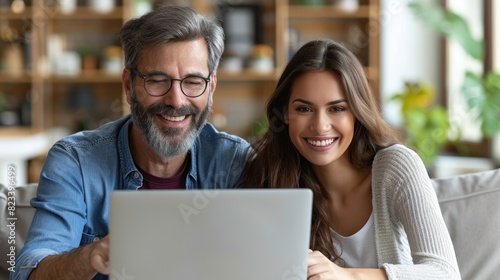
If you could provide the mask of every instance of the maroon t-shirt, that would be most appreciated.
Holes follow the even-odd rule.
[[[189,163],[189,157],[188,157],[180,170],[179,173],[172,177],[168,178],[161,178],[150,174],[143,170],[137,165],[138,170],[143,176],[143,181],[142,185],[138,190],[146,190],[151,189],[149,190],[170,189],[186,189],[186,179],[189,168],[188,169]]]

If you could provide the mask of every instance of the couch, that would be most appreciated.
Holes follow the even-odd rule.
[[[440,205],[441,211],[448,228],[455,250],[462,279],[476,279],[481,280],[500,279],[500,169],[453,176],[432,180]]]
[[[438,198],[443,216],[453,241],[462,278],[466,280],[473,279],[500,279],[500,168],[495,170],[459,175],[446,178],[436,179],[432,181]],[[24,243],[26,233],[34,213],[29,204],[30,199],[36,194],[36,183],[24,186],[16,187],[15,231],[11,231],[8,225],[9,214],[6,207],[8,194],[8,188],[0,185],[0,217],[1,221],[0,236],[0,279],[8,279],[10,245],[8,241],[10,236],[15,235],[17,254]]]

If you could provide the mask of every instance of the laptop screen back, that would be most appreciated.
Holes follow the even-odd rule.
[[[312,203],[312,192],[307,189],[234,189],[230,190],[115,191],[111,197],[110,222],[110,260],[111,270],[110,279],[201,279],[210,280],[233,279],[266,280],[289,279],[306,279],[306,263],[309,245]]]

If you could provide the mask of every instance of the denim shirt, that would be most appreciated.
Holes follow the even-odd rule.
[[[109,200],[111,193],[118,189],[136,190],[141,187],[143,178],[134,163],[129,146],[129,129],[132,122],[129,115],[109,123],[95,130],[80,132],[69,136],[55,143],[48,153],[40,178],[36,197],[30,203],[36,210],[25,244],[16,261],[15,273],[11,273],[11,279],[27,279],[32,270],[44,258],[50,255],[64,253],[98,240],[108,234]],[[238,188],[240,176],[249,152],[249,143],[241,138],[218,131],[210,124],[206,124],[190,151],[191,167],[186,179],[186,189]],[[108,279],[108,276],[98,275],[93,279]]]

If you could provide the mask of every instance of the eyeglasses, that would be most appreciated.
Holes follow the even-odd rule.
[[[173,81],[179,81],[181,90],[185,96],[193,98],[201,96],[205,91],[210,80],[210,74],[208,78],[193,75],[187,76],[181,79],[175,79],[170,77],[165,74],[161,74],[145,75],[141,73],[135,69],[130,69],[139,77],[144,80],[144,88],[149,95],[157,97],[162,96],[168,93],[172,87]]]

